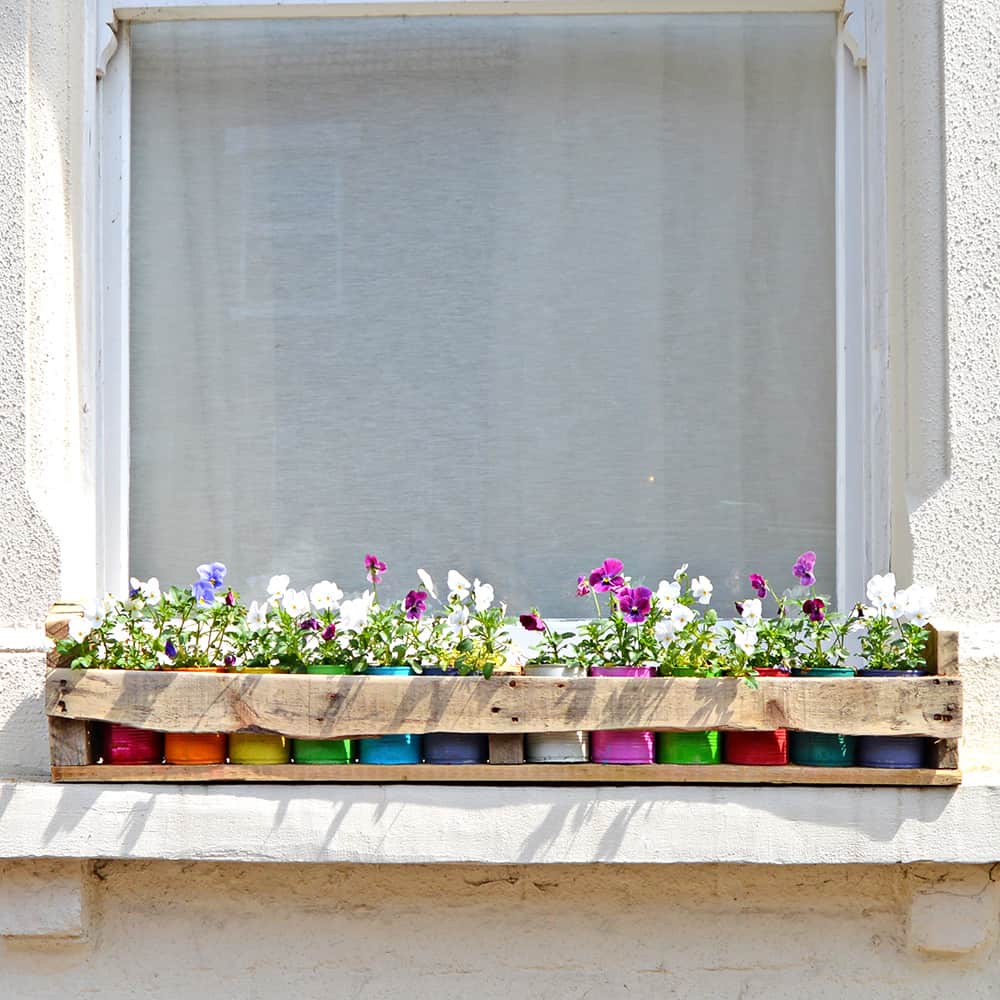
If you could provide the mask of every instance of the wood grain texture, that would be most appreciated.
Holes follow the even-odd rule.
[[[221,765],[203,766],[137,765],[130,766],[100,765],[85,767],[53,767],[53,779],[60,782],[202,782],[398,783],[419,782],[429,783],[614,784],[718,784],[949,786],[961,783],[961,773],[953,770],[903,770],[864,768],[819,768],[794,766],[676,765],[526,764],[518,765],[292,765],[260,766]]]
[[[489,739],[489,764],[494,765],[516,765],[523,764],[525,760],[525,749],[524,734],[490,734]]]
[[[94,764],[97,759],[93,735],[94,726],[86,721],[49,716],[48,720],[51,763],[53,767],[85,765]]]
[[[948,629],[939,629],[933,626],[927,626],[930,634],[927,650],[928,670],[937,676],[954,677],[959,676],[959,632]],[[935,739],[931,745],[930,758],[932,765],[941,769],[960,768],[958,739]]]
[[[961,734],[961,681],[955,677],[832,679],[760,678],[757,689],[731,678],[557,678],[535,677],[466,678],[184,673],[179,672],[57,669],[47,675],[46,712],[64,718],[103,720],[168,732],[256,732],[325,739],[395,733],[456,732],[514,733],[622,729],[703,730],[713,728],[747,731],[787,728],[848,734],[917,735],[951,739]]]

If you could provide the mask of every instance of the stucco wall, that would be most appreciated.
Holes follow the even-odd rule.
[[[80,937],[0,943],[0,963],[6,995],[17,1000],[91,996],[156,1000],[189,996],[239,1000],[281,996],[309,1000],[330,997],[543,998],[666,997],[816,998],[854,996],[938,1000],[941,996],[993,997],[1000,975],[995,922],[969,917],[997,908],[997,886],[984,868],[945,870],[934,866],[776,869],[723,866],[631,867],[532,866],[502,870],[462,866],[383,867],[232,865],[120,862],[101,864],[86,878]],[[944,890],[952,908],[935,911],[935,920],[963,915],[972,932],[961,941],[933,936],[922,905],[928,889]],[[81,923],[78,907],[69,920]]]
[[[5,939],[0,946],[0,980],[4,997],[349,996],[664,996],[994,996],[1000,976],[996,946],[997,892],[987,869],[670,867],[502,869],[113,863],[83,877],[79,938]],[[968,717],[964,767],[996,768],[1000,759],[1000,610],[1000,347],[995,328],[1000,309],[1000,205],[998,201],[1000,74],[994,0],[898,0],[892,31],[895,70],[890,80],[894,561],[902,577],[936,582],[944,609],[962,622]],[[78,370],[81,190],[82,5],[78,0],[10,0],[0,6],[0,488],[0,775],[44,776],[47,750],[40,691],[43,661],[37,629],[51,600],[82,593],[95,548],[80,427],[84,419]],[[59,874],[22,862],[1,873],[0,904],[19,886],[53,886]],[[965,937],[952,955],[933,941],[936,925]],[[929,904],[926,887],[942,889]]]

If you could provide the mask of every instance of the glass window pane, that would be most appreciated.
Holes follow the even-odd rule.
[[[824,590],[834,591],[835,371],[834,326],[834,15],[479,17],[140,24],[133,31],[131,295],[131,566],[134,573],[184,581],[198,562],[221,557],[241,590],[255,595],[273,572],[289,572],[299,587],[328,576],[350,591],[363,587],[362,555],[373,550],[389,563],[389,594],[405,593],[422,565],[441,580],[450,566],[492,582],[515,610],[539,603],[550,615],[586,615],[574,595],[576,577],[612,554],[653,586],[681,560],[714,578],[722,609],[754,570],[784,582],[799,551],[816,549]]]

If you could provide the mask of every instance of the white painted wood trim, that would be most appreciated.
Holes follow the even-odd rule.
[[[136,22],[193,19],[240,19],[324,17],[497,15],[578,14],[697,13],[701,14],[746,13],[840,12],[844,0],[393,0],[383,3],[366,0],[312,0],[308,2],[275,2],[271,0],[164,0],[156,4],[114,4],[114,12],[118,20]]]
[[[98,412],[96,442],[98,563],[97,592],[124,592],[128,578],[129,467],[130,443],[128,346],[129,342],[129,299],[130,104],[131,80],[129,26],[122,23],[118,28],[116,54],[109,62],[98,87],[99,97],[100,158],[99,181],[100,299],[95,336],[101,403]]]
[[[836,57],[836,224],[837,312],[836,333],[837,375],[837,605],[844,610],[864,597],[865,582],[872,574],[887,569],[890,547],[889,416],[888,381],[888,299],[886,216],[885,34],[883,1],[855,2],[851,19],[841,18]],[[848,34],[847,25],[859,18],[866,19],[864,29]]]

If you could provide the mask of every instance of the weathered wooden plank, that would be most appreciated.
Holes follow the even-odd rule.
[[[490,734],[489,739],[489,764],[494,765],[514,765],[523,764],[525,759],[524,734]]]
[[[391,783],[418,782],[430,783],[611,784],[744,784],[817,785],[952,786],[962,782],[959,771],[926,769],[912,770],[862,768],[818,768],[794,766],[678,765],[525,764],[521,765],[422,765],[370,765],[174,766],[169,765],[64,767],[53,768],[54,780],[62,782],[232,782]]]
[[[68,623],[72,618],[81,616],[83,612],[82,606],[78,604],[69,602],[62,602],[52,605],[45,621],[45,632],[47,637],[54,640],[62,639],[68,637]]]
[[[77,766],[95,764],[97,757],[93,737],[94,726],[87,721],[50,716],[48,720],[51,764],[53,768],[61,766]]]
[[[940,676],[955,677],[959,676],[959,633],[953,630],[928,626],[930,634],[927,651],[928,668],[931,673]],[[930,760],[933,766],[943,769],[959,768],[959,745],[957,739],[935,739],[932,744],[930,752]]]
[[[58,669],[49,674],[46,686],[47,712],[64,718],[97,719],[169,732],[258,732],[324,739],[394,733],[457,732],[511,733],[621,729],[701,730],[715,728],[747,731],[786,728],[849,734],[917,735],[951,739],[961,734],[961,680],[952,677],[793,680],[761,677],[757,689],[731,678],[498,678],[374,677],[314,675],[263,675]]]

